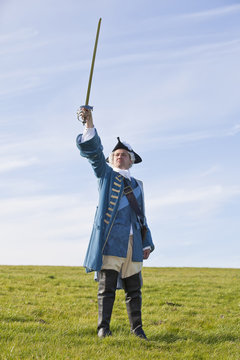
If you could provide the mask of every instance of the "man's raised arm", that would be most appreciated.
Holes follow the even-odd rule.
[[[108,167],[103,152],[103,147],[101,141],[93,124],[92,111],[89,109],[82,108],[80,114],[81,118],[84,120],[85,126],[83,134],[78,135],[77,140],[77,146],[80,151],[81,156],[87,158],[91,165],[97,178],[103,178]]]

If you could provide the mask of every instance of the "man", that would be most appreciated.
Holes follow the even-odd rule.
[[[107,160],[103,156],[101,141],[94,127],[91,110],[85,108],[81,109],[81,116],[85,123],[84,132],[77,137],[77,145],[82,156],[87,158],[92,166],[99,183],[99,203],[96,213],[92,232],[84,264],[87,272],[98,271],[99,286],[98,291],[98,336],[102,338],[111,335],[110,322],[118,280],[120,275],[125,293],[126,305],[132,333],[141,338],[147,339],[142,327],[141,312],[141,272],[143,260],[149,257],[150,252],[154,250],[151,234],[144,216],[144,224],[147,231],[143,241],[141,233],[143,226],[141,216],[136,214],[136,208],[130,206],[129,193],[134,194],[139,212],[144,214],[144,201],[142,183],[130,176],[129,170],[133,163],[138,163],[142,161],[139,155],[133,151],[129,145],[121,142],[118,137],[118,143]]]

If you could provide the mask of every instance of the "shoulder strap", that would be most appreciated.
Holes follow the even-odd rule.
[[[134,210],[136,214],[140,219],[141,222],[144,222],[144,215],[138,204],[138,203],[134,194],[133,191],[132,187],[129,185],[125,177],[124,178],[124,188],[123,192],[126,196],[132,209]]]

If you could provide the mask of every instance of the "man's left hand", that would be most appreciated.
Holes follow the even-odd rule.
[[[143,258],[144,260],[148,259],[148,258],[150,254],[150,249],[145,249],[143,252]]]

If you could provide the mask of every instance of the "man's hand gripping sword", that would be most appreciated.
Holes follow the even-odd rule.
[[[84,125],[86,122],[86,116],[83,115],[86,115],[86,112],[82,110],[84,109],[89,110],[93,110],[93,106],[89,106],[89,100],[93,73],[95,60],[98,42],[99,35],[101,23],[101,19],[100,17],[98,24],[97,32],[96,36],[95,43],[92,60],[90,73],[87,92],[86,98],[85,105],[82,105],[77,112],[77,119],[83,123]]]

